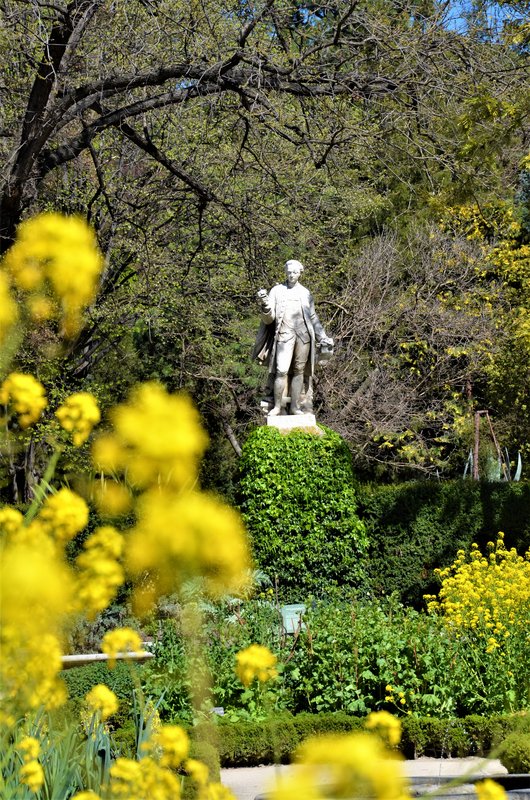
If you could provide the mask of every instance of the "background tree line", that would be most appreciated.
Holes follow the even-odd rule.
[[[50,323],[28,329],[20,354],[20,369],[32,369],[56,398],[81,386],[95,392],[104,407],[121,399],[135,381],[156,378],[172,389],[186,388],[198,403],[213,441],[203,480],[229,492],[237,445],[261,418],[255,398],[264,374],[248,360],[256,325],[255,289],[280,281],[285,258],[301,258],[322,319],[337,340],[337,356],[320,374],[316,390],[318,417],[348,440],[358,469],[368,477],[419,474],[460,475],[471,442],[473,411],[488,407],[501,443],[530,457],[530,211],[530,188],[527,2],[461,6],[448,2],[359,0],[317,3],[270,0],[256,3],[165,0],[77,0],[52,4],[35,0],[1,1],[0,233],[2,250],[10,246],[19,220],[47,208],[84,215],[94,226],[107,260],[99,295],[82,333],[64,348]],[[14,494],[16,472],[37,477],[46,453],[44,428],[6,460],[3,482],[6,495]],[[18,483],[16,490],[23,500],[30,490]]]

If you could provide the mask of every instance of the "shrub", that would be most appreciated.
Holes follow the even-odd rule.
[[[366,548],[365,531],[356,511],[357,503],[350,454],[346,444],[336,433],[328,430],[321,436],[296,431],[284,436],[275,428],[260,427],[249,436],[243,447],[238,488],[238,504],[250,534],[254,556],[258,566],[272,576],[278,576],[282,599],[298,600],[312,593],[323,594],[332,586],[359,586],[363,583],[364,569],[362,556]]]
[[[118,699],[131,703],[134,688],[141,677],[144,667],[139,664],[118,662],[113,669],[109,669],[106,662],[94,662],[96,663],[71,668],[62,672],[61,677],[67,685],[70,699],[84,698],[93,686],[101,683],[106,685],[117,695]]]
[[[365,525],[369,544],[369,549],[364,565],[367,575],[367,583],[375,596],[397,593],[401,601],[417,608],[423,607],[423,595],[433,593],[438,588],[434,568],[449,566],[460,548],[468,549],[473,541],[484,547],[488,541],[496,539],[498,531],[506,531],[506,544],[523,552],[530,546],[530,483],[491,483],[459,480],[442,482],[426,481],[413,481],[396,485],[375,486],[366,484],[358,486],[358,512]]]
[[[204,741],[214,742],[218,746],[222,767],[253,766],[277,761],[288,764],[299,744],[309,736],[355,731],[363,729],[365,718],[343,712],[322,713],[290,715],[283,713],[261,722],[231,722],[220,719],[217,725],[207,723],[195,727],[195,737]],[[486,756],[496,752],[501,740],[509,740],[513,731],[516,736],[530,736],[530,730],[520,726],[523,718],[516,715],[486,717],[474,716],[441,720],[430,717],[402,717],[402,738],[399,749],[407,759],[421,756],[442,757],[465,757],[477,755]]]
[[[508,736],[501,746],[499,757],[502,764],[510,773],[522,774],[523,773],[530,773],[530,733],[514,732]]]

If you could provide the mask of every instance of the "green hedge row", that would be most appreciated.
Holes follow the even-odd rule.
[[[241,767],[272,763],[288,763],[299,744],[309,736],[327,733],[346,732],[362,728],[364,719],[341,712],[316,714],[305,713],[294,716],[282,714],[263,722],[245,722],[231,723],[220,720],[218,724],[201,724],[194,729],[197,739],[207,741],[217,747],[222,767]],[[530,718],[516,715],[487,718],[473,715],[461,719],[441,720],[434,718],[403,717],[402,721],[403,731],[400,749],[406,758],[414,758],[422,756],[447,757],[487,756],[513,732],[530,732]]]
[[[365,526],[369,543],[369,550],[365,565],[368,588],[375,596],[397,592],[403,603],[421,607],[424,593],[437,593],[438,584],[433,573],[434,568],[446,566],[452,563],[459,548],[468,549],[474,541],[483,549],[488,541],[495,541],[498,531],[504,531],[507,547],[515,547],[521,555],[530,547],[530,483],[486,483],[467,480],[441,482],[418,481],[386,486],[361,485],[357,487],[358,513]]]
[[[355,588],[367,597],[396,593],[404,604],[422,607],[424,594],[436,593],[438,586],[433,570],[453,563],[458,548],[468,549],[474,541],[483,547],[503,530],[508,547],[514,546],[521,555],[530,547],[530,483],[480,482],[471,480],[417,481],[388,485],[358,484],[353,471],[351,457],[345,441],[328,428],[321,437],[295,431],[286,437],[273,428],[261,427],[252,432],[243,446],[236,499],[248,529],[257,566],[278,583],[279,596],[283,602],[297,602],[312,594],[321,597],[335,587]]]

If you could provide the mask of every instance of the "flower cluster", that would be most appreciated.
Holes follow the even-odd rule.
[[[159,748],[161,752],[160,761],[161,766],[176,768],[180,767],[187,757],[189,752],[189,739],[185,730],[177,725],[164,725],[152,736],[152,742],[155,747]]]
[[[373,712],[369,714],[365,722],[366,729],[371,730],[378,734],[382,737],[383,741],[387,742],[391,746],[397,746],[401,740],[401,723],[398,718],[386,711],[382,710],[383,711]]]
[[[53,212],[39,215],[22,223],[18,228],[16,241],[4,257],[3,266],[17,288],[27,293],[27,307],[33,317],[39,321],[53,316],[56,304],[59,308],[62,325],[65,334],[70,337],[78,331],[84,309],[93,301],[103,262],[93,231],[82,218],[66,217]]]
[[[37,421],[47,405],[46,395],[42,384],[31,375],[14,372],[5,379],[0,388],[0,404],[10,408],[17,414],[20,427],[25,428]]]
[[[108,666],[112,669],[116,664],[116,658],[118,654],[124,654],[128,652],[143,652],[142,641],[138,632],[128,627],[111,630],[104,635],[101,648],[103,653],[106,653],[109,657]]]
[[[78,583],[77,598],[80,609],[84,611],[88,618],[92,618],[99,612],[105,609],[115,597],[117,590],[123,583],[125,578],[123,568],[119,560],[122,554],[124,546],[124,538],[116,529],[110,526],[102,526],[85,540],[83,552],[78,556],[76,562],[78,569]]]
[[[496,543],[488,542],[489,556],[482,555],[477,545],[473,545],[469,557],[460,549],[452,566],[436,571],[442,582],[439,597],[426,596],[430,613],[441,613],[446,623],[457,631],[471,630],[487,640],[487,652],[501,648],[514,629],[526,625],[530,612],[530,550],[525,558],[519,556],[514,548],[507,550],[504,544],[504,534],[500,532]]]
[[[381,739],[368,733],[357,732],[345,735],[326,735],[307,740],[298,750],[297,759],[300,765],[297,770],[278,781],[271,793],[272,800],[297,800],[304,797],[313,800],[322,800],[326,797],[370,797],[376,800],[406,800],[410,795],[400,762],[396,756],[386,749]]]
[[[2,718],[7,721],[14,714],[37,708],[42,705],[50,709],[61,705],[66,698],[65,688],[57,677],[61,667],[61,631],[65,613],[71,606],[73,594],[72,574],[58,553],[52,541],[37,529],[34,536],[29,528],[20,527],[2,540],[0,556],[0,606],[2,610],[2,627],[0,637],[1,656],[0,671]]]
[[[114,425],[114,433],[97,440],[94,447],[94,462],[101,470],[110,475],[123,471],[130,483],[141,488],[162,484],[178,490],[189,489],[195,484],[198,464],[209,440],[201,427],[198,414],[190,399],[185,395],[170,395],[159,383],[151,382],[139,386],[134,392],[129,403],[116,406],[111,415]]]
[[[103,722],[118,711],[118,700],[115,694],[105,684],[96,684],[86,696],[86,702],[89,709],[94,713],[98,714]]]
[[[23,763],[19,771],[20,782],[28,787],[32,792],[37,793],[44,782],[44,772],[42,767],[38,760],[40,753],[40,744],[38,740],[33,737],[26,736],[17,743],[16,749],[22,756]]]
[[[63,488],[47,497],[37,517],[37,521],[46,533],[51,537],[64,544],[71,540],[74,536],[85,528],[88,522],[89,515],[88,506],[84,500],[69,489]]]
[[[67,398],[64,404],[57,410],[55,414],[63,428],[72,434],[72,441],[76,447],[81,446],[88,438],[94,426],[100,422],[100,412],[96,400],[93,395],[87,392],[80,392],[74,394]]]
[[[276,666],[277,662],[277,657],[266,647],[258,644],[254,644],[236,654],[236,672],[237,676],[243,685],[247,687],[256,679],[261,683],[274,679],[278,674]]]
[[[233,591],[240,591],[244,586],[246,570],[249,564],[249,555],[244,528],[237,513],[217,499],[198,492],[175,493],[167,489],[147,491],[137,502],[137,523],[130,533],[126,562],[131,576],[139,578],[147,573],[151,576],[151,583],[143,583],[137,594],[137,600],[139,611],[150,606],[155,594],[167,594],[178,589],[182,582],[194,576],[201,575],[205,581],[205,588],[214,596]]]

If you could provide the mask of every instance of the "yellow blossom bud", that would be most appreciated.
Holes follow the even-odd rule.
[[[35,760],[31,760],[22,765],[19,771],[20,780],[22,784],[27,785],[31,792],[37,793],[44,783],[44,773],[41,764]]]
[[[266,682],[277,677],[277,657],[266,647],[258,644],[254,644],[236,654],[236,672],[237,676],[244,686],[249,686],[255,678],[260,682]]]
[[[11,406],[18,416],[18,421],[21,428],[25,428],[38,420],[47,405],[44,387],[31,375],[16,372],[8,375],[0,388],[0,404]]]
[[[80,446],[87,440],[93,428],[100,420],[100,412],[96,400],[93,395],[87,392],[79,392],[68,397],[64,404],[56,411],[56,416],[64,429],[72,434],[72,439],[75,446]]]
[[[105,653],[109,655],[108,667],[113,668],[116,664],[116,658],[118,654],[125,654],[128,652],[143,652],[142,641],[138,632],[128,627],[124,627],[108,632],[104,635],[101,650]]]
[[[56,493],[47,497],[38,515],[37,520],[48,534],[60,542],[65,543],[72,539],[75,535],[85,528],[88,522],[88,506],[83,499],[67,488],[62,488]]]
[[[161,748],[162,754],[160,761],[161,766],[165,766],[174,768],[178,768],[188,756],[189,748],[189,739],[185,730],[179,726],[175,725],[163,725],[160,729],[153,737],[153,744]]]
[[[118,711],[118,700],[115,694],[105,684],[96,684],[86,696],[86,701],[89,708],[100,715],[102,721],[104,721]]]

